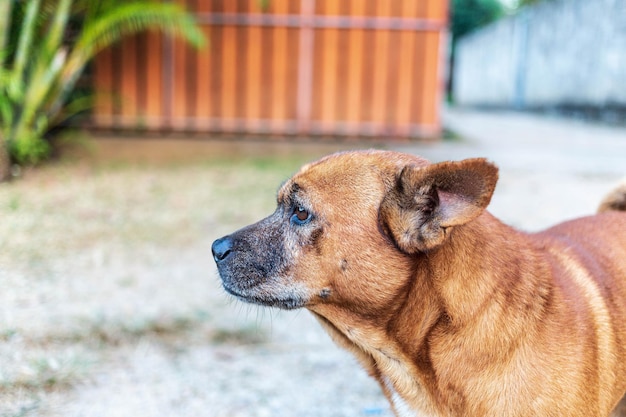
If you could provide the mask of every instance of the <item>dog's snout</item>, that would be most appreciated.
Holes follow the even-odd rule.
[[[218,263],[223,260],[227,258],[232,251],[233,247],[233,243],[229,236],[220,238],[214,241],[212,245],[212,251],[215,262]]]

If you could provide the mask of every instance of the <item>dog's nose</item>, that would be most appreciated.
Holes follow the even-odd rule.
[[[215,262],[218,263],[226,258],[232,251],[233,244],[231,239],[227,236],[221,238],[214,241],[212,245],[212,251]]]

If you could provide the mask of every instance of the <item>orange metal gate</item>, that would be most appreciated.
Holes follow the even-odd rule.
[[[184,5],[195,14],[209,40],[208,48],[195,50],[157,33],[150,33],[126,39],[119,45],[103,52],[96,58],[94,72],[95,90],[101,93],[111,93],[117,99],[101,98],[94,112],[94,122],[99,127],[187,131],[418,137],[436,136],[440,130],[439,112],[443,83],[443,47],[446,43],[447,0],[271,0],[264,2],[257,0],[187,0]]]

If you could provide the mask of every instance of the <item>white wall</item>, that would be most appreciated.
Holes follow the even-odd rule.
[[[503,19],[460,40],[458,45],[455,69],[455,100],[462,105],[479,105],[505,107],[539,107],[567,105],[596,106],[612,105],[626,106],[626,0],[546,0],[538,5],[525,9],[515,16]]]

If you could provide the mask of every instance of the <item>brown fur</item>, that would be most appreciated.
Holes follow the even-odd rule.
[[[497,180],[497,167],[482,159],[431,164],[421,158],[392,152],[370,151],[336,154],[306,166],[278,190],[278,210],[268,218],[215,242],[214,253],[226,289],[244,301],[284,308],[305,307],[312,312],[337,343],[352,352],[378,382],[399,416],[608,416],[626,391],[626,213],[611,211],[564,223],[537,234],[523,233],[503,224],[486,211]],[[303,210],[311,216],[303,222],[293,217]],[[625,198],[622,192],[610,201]]]

